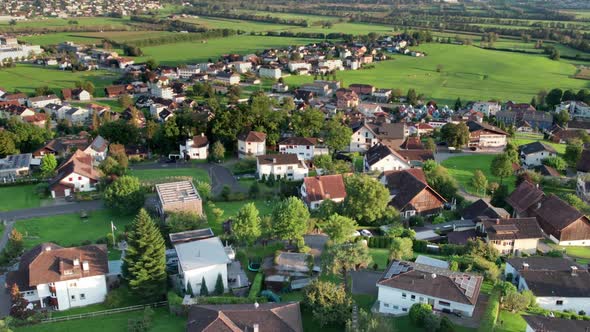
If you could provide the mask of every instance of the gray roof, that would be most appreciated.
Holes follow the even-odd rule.
[[[416,258],[415,263],[419,264],[424,265],[446,269],[448,269],[450,264],[446,261],[441,260],[429,257],[429,256],[420,255]]]
[[[179,263],[183,271],[187,271],[220,264],[227,264],[231,262],[227,254],[221,241],[218,237],[212,237],[195,241],[175,244],[174,246],[178,255]]]
[[[2,159],[0,159],[0,170],[5,171],[12,170],[16,170],[30,167],[32,156],[30,152],[25,154],[9,155]]]
[[[545,151],[552,153],[556,153],[556,151],[552,146],[536,141],[538,142],[534,142],[520,146],[519,149],[520,153],[523,154],[527,155],[538,152]]]
[[[160,201],[163,205],[180,202],[183,202],[191,200],[199,200],[201,199],[195,187],[191,181],[180,181],[176,182],[172,182],[168,183],[156,184],[156,189]]]

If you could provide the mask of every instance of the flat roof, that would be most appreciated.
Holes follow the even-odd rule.
[[[2,159],[0,159],[0,170],[7,170],[16,169],[14,170],[30,167],[32,156],[30,152],[25,154],[9,155]]]
[[[172,182],[168,183],[156,184],[156,188],[160,202],[164,205],[178,202],[182,202],[194,200],[201,200],[200,196],[197,191],[195,187],[191,181],[179,181],[177,182]]]
[[[194,241],[175,244],[174,246],[178,255],[179,263],[184,272],[219,264],[227,264],[231,262],[219,237],[213,237]]]
[[[214,237],[214,234],[211,228],[206,228],[202,229],[192,230],[182,232],[174,233],[169,234],[169,237],[172,244],[195,241],[196,240],[200,240],[212,237]]]

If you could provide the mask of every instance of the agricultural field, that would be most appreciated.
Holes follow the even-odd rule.
[[[474,47],[443,44],[424,44],[416,49],[426,52],[428,56],[419,58],[399,55],[393,56],[393,60],[376,63],[374,69],[339,72],[336,77],[346,85],[353,83],[361,83],[372,84],[381,88],[400,88],[404,92],[411,88],[436,100],[441,104],[452,104],[457,97],[466,100],[486,100],[495,99],[527,102],[541,89],[549,90],[554,87],[577,90],[589,86],[586,82],[570,78],[576,71],[575,66],[561,61],[554,61],[542,56],[485,50]],[[291,85],[298,85],[313,81],[313,76],[292,76],[284,80]],[[441,72],[437,72],[437,65],[443,66]],[[532,77],[529,73],[536,73]]]
[[[304,38],[270,37],[242,35],[223,38],[212,39],[201,42],[187,42],[171,44],[166,44],[157,46],[143,47],[144,56],[139,58],[135,61],[144,61],[151,58],[158,60],[162,65],[171,65],[191,63],[215,59],[224,54],[236,53],[241,54],[253,53],[268,48],[279,47],[283,47],[291,45],[303,45],[311,43],[317,40]]]
[[[74,18],[48,18],[19,21],[14,25],[10,25],[8,21],[0,21],[0,31],[20,30],[28,28],[42,28],[65,27],[69,26],[82,27],[100,27],[123,28],[132,22],[127,18],[96,17],[76,17]],[[74,21],[78,23],[75,24],[69,23]]]
[[[270,23],[225,18],[200,16],[202,17],[196,17],[182,18],[181,21],[192,23],[208,29],[231,29],[240,30],[248,32],[255,32],[278,31],[287,30],[297,27],[294,26]]]
[[[94,71],[78,72],[64,71],[60,70],[56,67],[45,67],[36,65],[24,64],[18,64],[13,68],[4,68],[0,70],[0,81],[3,87],[10,91],[17,90],[29,94],[34,93],[36,87],[47,86],[57,94],[61,95],[60,91],[64,88],[73,88],[76,82],[90,80],[95,86],[95,96],[100,97],[104,96],[104,87],[112,84],[112,81],[118,78],[117,73],[102,70]]]
[[[175,32],[161,31],[106,31],[102,32],[64,32],[40,34],[34,34],[18,38],[31,44],[38,44],[42,46],[59,44],[65,41],[71,41],[79,44],[96,45],[100,45],[103,39],[108,39],[123,43],[124,42],[131,42],[148,38],[153,38],[167,36],[171,36],[178,33]]]

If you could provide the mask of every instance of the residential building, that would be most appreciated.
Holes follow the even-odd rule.
[[[107,287],[106,276],[109,271],[106,245],[89,245],[78,247],[64,248],[52,243],[42,243],[25,252],[20,259],[18,270],[9,272],[6,281],[8,287],[16,284],[24,298],[35,307],[46,308],[52,308],[56,310],[64,310],[103,302],[107,294]]]
[[[386,103],[390,101],[392,97],[392,90],[390,89],[376,89],[373,93],[372,95],[375,99],[377,102]]]
[[[526,323],[526,328],[525,332],[541,332],[556,331],[583,332],[590,331],[590,321],[560,318],[540,316],[534,315],[523,315],[522,317]]]
[[[230,72],[218,72],[216,75],[214,80],[228,85],[236,85],[240,83],[240,76],[238,73]]]
[[[381,114],[384,113],[382,108],[381,108],[379,104],[373,103],[359,103],[357,110],[365,116],[368,117],[373,117],[377,114]]]
[[[314,93],[312,94],[319,97],[323,97],[333,95],[333,91],[329,83],[325,82],[320,82],[316,81],[316,82],[308,84],[304,84],[299,87],[299,90]]]
[[[31,97],[27,99],[27,105],[28,107],[37,108],[42,108],[50,104],[61,104],[61,100],[58,96],[54,95],[45,95],[47,96],[43,96]]]
[[[269,303],[210,305],[196,305],[190,307],[188,315],[187,332],[207,332],[230,331],[277,332],[275,331],[288,332],[303,332],[303,327],[299,304],[298,302],[291,302],[275,303],[269,302]]]
[[[564,101],[560,104],[555,106],[555,113],[559,113],[563,110],[567,111],[572,119],[579,118],[585,119],[590,118],[590,106],[582,101]]]
[[[233,62],[230,62],[230,65],[233,66],[237,73],[242,74],[244,74],[252,70],[252,62],[248,61],[237,61]]]
[[[590,174],[590,149],[584,149],[576,165],[576,169],[578,176],[584,176],[588,174]]]
[[[335,59],[331,60],[322,60],[318,62],[318,67],[320,68],[324,67],[328,70],[326,71],[339,70],[344,70],[344,68],[342,60],[338,59]]]
[[[102,137],[103,136],[97,135],[87,148],[82,151],[92,156],[94,163],[98,165],[101,162],[106,158],[108,152],[108,148],[109,142]]]
[[[399,211],[402,218],[406,219],[412,216],[417,215],[427,216],[439,213],[443,208],[446,200],[432,188],[428,184],[424,172],[418,168],[397,171],[386,171],[380,176],[379,181],[389,190],[390,196],[390,200],[389,205],[393,206]]]
[[[35,158],[41,158],[47,154],[52,154],[58,157],[63,157],[71,152],[78,149],[83,150],[87,148],[90,141],[90,138],[86,132],[81,132],[80,135],[72,135],[59,137],[50,141],[44,146],[32,153]]]
[[[176,182],[172,182],[157,184],[155,185],[158,198],[157,205],[157,209],[161,216],[168,213],[183,212],[190,212],[195,213],[198,215],[203,215],[202,200],[192,181],[178,181]]]
[[[16,181],[19,178],[30,174],[30,170],[32,159],[32,153],[27,153],[25,154],[21,154],[9,155],[4,158],[0,158],[0,182],[3,183]]]
[[[563,258],[545,257],[527,257],[525,258],[512,258],[507,260],[505,274],[511,274],[516,285],[519,291],[529,290],[535,295],[537,303],[540,307],[549,310],[557,310],[562,311],[569,310],[577,313],[578,311],[590,312],[590,274],[588,270],[572,261]]]
[[[84,124],[87,120],[89,120],[90,115],[90,111],[86,108],[83,107],[77,108],[74,107],[69,109],[65,112],[65,119],[71,123],[75,125],[80,125]]]
[[[180,156],[186,160],[192,159],[199,160],[207,159],[208,156],[209,144],[208,138],[202,132],[201,135],[197,135],[190,138],[186,140],[184,145],[181,144],[179,148],[180,152]]]
[[[522,166],[531,167],[541,166],[544,159],[557,156],[556,150],[551,146],[547,144],[538,141],[519,146],[519,154],[521,161]]]
[[[264,66],[260,68],[258,73],[260,77],[266,78],[279,79],[282,75],[281,69],[279,67],[271,66]]]
[[[293,73],[297,72],[297,70],[301,69],[305,69],[309,71],[312,69],[310,63],[303,61],[290,61],[287,65],[289,72]]]
[[[328,154],[329,152],[327,148],[323,146],[321,146],[319,141],[317,138],[295,137],[291,137],[285,139],[278,143],[279,153],[284,154],[295,154],[301,160],[312,160],[315,156]]]
[[[492,206],[490,203],[482,199],[480,199],[466,207],[461,211],[461,219],[465,220],[486,219],[484,218],[493,219],[505,219],[510,218],[510,215],[505,209]]]
[[[512,207],[514,211],[513,213],[514,217],[523,217],[530,216],[527,212],[545,197],[544,192],[535,185],[528,181],[523,181],[520,185],[516,187],[514,191],[506,198],[506,202]]]
[[[473,121],[468,121],[467,124],[470,133],[470,137],[468,145],[470,147],[474,147],[479,149],[502,148],[506,146],[507,142],[507,138],[508,134],[502,130],[497,127],[490,125],[486,123],[480,123]]]
[[[345,110],[357,107],[360,99],[357,93],[350,89],[339,89],[336,91],[337,103],[337,108]]]
[[[238,137],[238,157],[241,159],[248,157],[254,156],[254,157],[266,154],[266,134],[261,132],[251,131],[242,133]]]
[[[62,95],[64,100],[71,100],[88,101],[92,99],[92,95],[87,91],[83,89],[79,88],[74,88],[76,89],[62,89]]]
[[[379,143],[382,143],[394,149],[398,149],[402,144],[407,136],[409,136],[409,131],[404,123],[370,123],[362,121],[352,124],[353,135],[351,137],[351,142],[349,148],[349,152],[359,152],[364,153],[371,147]]]
[[[183,79],[188,79],[201,72],[200,67],[195,65],[188,65],[184,66],[181,66],[177,68],[177,72],[179,77]]]
[[[364,159],[364,168],[365,172],[376,172],[393,171],[411,168],[410,163],[396,151],[385,145],[379,143],[369,148],[365,154]]]
[[[500,103],[496,102],[487,102],[479,101],[481,102],[476,102],[472,104],[470,108],[475,111],[483,113],[486,116],[492,116],[496,115],[497,112],[501,111],[501,107]]]
[[[434,311],[450,312],[469,317],[473,316],[483,281],[483,277],[468,273],[460,272],[453,272],[447,269],[409,262],[393,260],[377,283],[378,293],[378,312],[384,314],[403,315],[408,314],[411,306],[417,303],[423,303],[431,305]]]
[[[100,172],[93,167],[93,157],[90,155],[85,153],[81,150],[78,150],[60,166],[56,170],[57,175],[49,182],[49,189],[53,198],[69,196],[75,192],[84,192],[96,190],[96,185],[100,179]]]
[[[503,255],[514,255],[518,256],[523,253],[528,254],[536,254],[538,243],[540,239],[544,238],[542,231],[537,222],[536,218],[530,217],[531,218],[497,219],[479,219],[477,223],[477,228],[481,234],[485,234],[485,238],[486,242],[491,244],[495,248]]]
[[[356,93],[356,94],[361,95],[373,95],[373,94],[376,90],[377,89],[373,86],[368,84],[351,84],[347,87]]]
[[[308,168],[304,161],[300,160],[296,154],[275,154],[273,155],[263,155],[257,156],[257,173],[258,179],[273,177],[276,179],[285,179],[291,181],[302,181],[308,174]]]
[[[304,178],[303,185],[301,186],[300,193],[303,201],[305,202],[309,209],[314,210],[318,208],[324,200],[330,200],[337,203],[343,202],[346,196],[346,191],[343,176],[342,174],[335,174],[333,175],[327,175]]]

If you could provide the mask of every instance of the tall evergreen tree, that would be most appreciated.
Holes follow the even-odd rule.
[[[186,294],[187,294],[191,296],[192,297],[194,297],[194,293],[193,291],[191,282],[190,281],[187,283]]]
[[[141,209],[134,221],[128,237],[128,248],[124,259],[123,270],[123,276],[128,280],[131,290],[142,298],[148,300],[156,300],[162,297],[166,291],[166,276],[165,245],[164,240],[158,228],[152,219],[144,209]]]
[[[209,294],[208,288],[205,281],[204,276],[202,279],[200,291],[200,296],[208,296]]]
[[[215,293],[215,295],[221,295],[223,294],[225,290],[223,281],[222,277],[223,276],[219,273],[217,278],[214,291]]]

